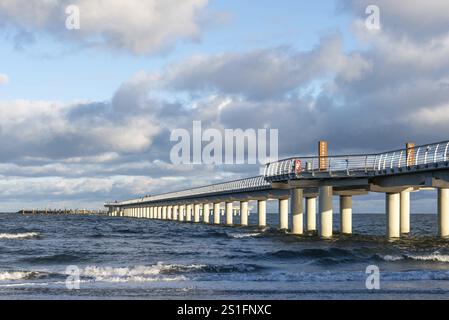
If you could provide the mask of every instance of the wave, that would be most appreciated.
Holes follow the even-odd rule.
[[[78,262],[83,261],[87,259],[86,256],[82,256],[73,254],[57,254],[53,255],[49,255],[33,257],[29,257],[21,259],[21,261],[26,262],[39,264],[56,263],[63,263]]]
[[[8,240],[27,239],[36,238],[40,236],[40,234],[36,232],[27,232],[25,233],[0,233],[0,240],[5,239],[3,240]]]
[[[316,283],[351,282],[365,283],[368,275],[364,272],[349,272],[345,271],[339,272],[326,271],[322,272],[285,272],[280,271],[276,272],[247,274],[243,273],[237,274],[234,273],[225,275],[213,275],[193,276],[189,280],[204,281],[220,281],[243,282],[281,282]],[[445,281],[449,280],[449,271],[416,271],[394,272],[381,272],[380,279],[385,282],[430,281]]]
[[[128,282],[177,281],[185,281],[192,278],[196,278],[209,275],[213,275],[234,274],[246,274],[254,272],[258,272],[264,269],[263,267],[256,265],[241,264],[231,265],[219,265],[197,264],[184,265],[178,264],[165,264],[160,262],[154,265],[148,266],[118,267],[108,267],[90,266],[80,270],[80,276],[88,278],[94,281],[107,282]]]
[[[175,281],[183,281],[187,279],[181,275],[170,276],[164,275],[160,272],[163,268],[170,267],[160,264],[151,266],[120,267],[105,267],[91,266],[81,270],[81,277],[86,277],[94,281],[103,282],[149,282],[162,281],[166,282]]]
[[[379,256],[382,260],[390,262],[401,261],[406,260],[421,261],[440,262],[445,263],[449,263],[449,255],[446,255],[435,252],[435,253],[420,255],[411,254],[393,255],[383,255],[385,256],[379,255]]]
[[[0,271],[0,281],[8,281],[29,280],[38,279],[49,276],[48,275],[48,273],[43,272],[31,271]]]
[[[336,248],[324,249],[314,248],[316,249],[305,249],[297,251],[295,250],[280,250],[272,252],[267,253],[266,256],[271,257],[283,259],[309,258],[322,258],[355,257],[355,255],[349,250]]]
[[[229,234],[229,237],[239,239],[252,237],[256,237],[260,235],[262,233],[238,233],[234,234]]]

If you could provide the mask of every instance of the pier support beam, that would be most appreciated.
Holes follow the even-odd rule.
[[[291,201],[292,223],[292,234],[297,235],[303,235],[304,231],[303,221],[304,217],[303,202],[303,190],[301,189],[292,189],[291,192]]]
[[[203,221],[205,224],[209,224],[210,222],[210,204],[203,204]]]
[[[387,237],[390,239],[400,238],[400,193],[387,193],[386,198],[387,223]]]
[[[154,207],[150,207],[150,219],[154,219]]]
[[[221,208],[220,203],[214,203],[213,214],[214,212],[214,223],[215,225],[219,225],[221,223],[220,218],[221,220]]]
[[[233,202],[226,202],[226,225],[228,226],[232,226],[233,224]]]
[[[179,207],[178,217],[178,221],[183,222],[185,218],[186,206],[187,205],[183,205]]]
[[[246,201],[241,201],[240,204],[241,223],[241,226],[248,226],[248,202]]]
[[[317,228],[316,223],[316,210],[317,204],[316,206],[317,201],[316,197],[306,198],[307,223],[307,227],[306,228],[307,232],[311,233],[312,232],[316,232]]]
[[[192,205],[190,204],[186,206],[186,219],[184,219],[188,222],[191,222],[192,220]]]
[[[410,192],[409,190],[405,190],[400,193],[400,233],[403,234],[409,234],[410,232]]]
[[[167,218],[168,220],[172,220],[172,213],[173,207],[171,206],[167,206]]]
[[[172,219],[173,221],[177,221],[178,219],[178,214],[179,206],[175,205],[174,207],[173,205],[172,214]]]
[[[162,219],[165,220],[167,219],[167,208],[168,207],[164,206],[162,208]]]
[[[194,207],[194,221],[195,223],[199,223],[200,221],[200,206],[199,204],[195,204]]]
[[[348,235],[352,234],[352,196],[340,196],[340,230],[341,234],[345,234]]]
[[[157,219],[160,220],[162,219],[162,207],[158,207],[157,210]]]
[[[439,236],[443,238],[445,238],[449,237],[449,189],[445,188],[444,189],[442,188],[443,189],[438,189],[438,214]]]
[[[332,238],[333,234],[333,204],[332,200],[333,196],[333,186],[323,186],[319,188],[319,207],[321,219],[320,237],[325,238]]]
[[[259,200],[258,203],[258,227],[261,228],[265,228],[266,226],[266,200]]]
[[[279,199],[279,229],[282,230],[287,230],[288,228],[288,199]]]

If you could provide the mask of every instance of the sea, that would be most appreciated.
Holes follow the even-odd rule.
[[[386,218],[385,214],[353,214],[354,236],[338,235],[339,222],[337,213],[334,221],[335,237],[331,240],[322,240],[314,234],[299,237],[277,230],[278,215],[274,213],[267,216],[269,227],[263,230],[253,227],[230,227],[140,219],[100,216],[52,215],[0,214],[0,299],[101,299],[248,300],[258,299],[283,300],[387,299],[449,299],[449,241],[437,239],[437,216],[431,214],[411,215],[412,234],[398,241],[389,241],[385,238]],[[250,223],[256,225],[257,215],[251,214]]]

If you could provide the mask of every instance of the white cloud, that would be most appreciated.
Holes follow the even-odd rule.
[[[0,85],[3,85],[9,83],[9,79],[7,75],[3,74],[0,73]]]
[[[198,40],[201,34],[199,22],[209,0],[129,0],[125,1],[119,0],[53,0],[49,1],[35,0],[1,0],[0,5],[0,16],[4,22],[15,26],[19,33],[29,33],[33,34],[41,32],[49,33],[61,39],[70,39],[81,42],[85,46],[119,49],[129,51],[136,54],[149,54],[163,51],[171,48],[178,40]],[[79,6],[81,26],[80,30],[66,30],[65,25],[65,8],[69,5]]]
[[[165,76],[168,86],[176,90],[195,91],[203,92],[214,91],[225,94],[241,94],[248,97],[260,99],[276,99],[310,84],[315,81],[332,77],[340,77],[347,81],[357,80],[364,73],[369,72],[372,66],[369,61],[358,53],[344,54],[342,40],[340,33],[321,39],[318,46],[309,51],[300,51],[287,47],[257,50],[244,53],[232,53],[208,56],[196,56],[181,64],[170,68]]]

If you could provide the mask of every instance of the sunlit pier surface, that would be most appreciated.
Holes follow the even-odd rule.
[[[352,205],[354,197],[371,193],[381,193],[385,194],[386,236],[390,239],[396,239],[411,232],[410,219],[410,193],[432,189],[436,190],[435,200],[438,204],[438,233],[441,238],[449,237],[449,141],[419,146],[409,143],[402,149],[376,154],[346,155],[336,156],[328,155],[327,141],[320,141],[318,145],[318,155],[314,157],[295,157],[267,164],[261,176],[140,198],[131,200],[105,203],[110,216],[165,220],[175,221],[181,223],[201,223],[231,226],[248,226],[251,203],[257,210],[259,228],[266,228],[266,209],[268,200],[278,200],[279,228],[293,235],[318,234],[321,238],[328,239],[333,237],[333,226],[334,210],[340,214],[340,234],[352,235]],[[334,209],[334,197],[339,197],[339,210]]]

